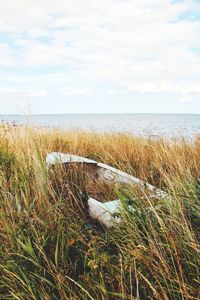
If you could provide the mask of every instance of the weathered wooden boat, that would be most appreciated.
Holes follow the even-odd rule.
[[[53,152],[48,154],[46,158],[46,163],[48,167],[53,165],[60,164],[69,166],[79,164],[86,166],[88,173],[89,171],[96,180],[101,180],[118,184],[128,185],[132,185],[136,186],[142,190],[148,189],[149,193],[149,198],[160,199],[167,198],[168,194],[162,190],[144,181],[115,168],[97,161],[87,158],[66,153]],[[112,227],[115,223],[120,221],[120,218],[117,216],[120,211],[121,207],[121,202],[119,199],[110,201],[102,202],[97,200],[92,197],[88,197],[88,203],[89,213],[91,217],[97,220],[107,227]],[[131,211],[134,211],[134,207],[130,207]]]

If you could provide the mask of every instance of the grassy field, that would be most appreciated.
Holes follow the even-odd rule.
[[[1,126],[0,132],[0,299],[36,300],[75,299],[165,299],[200,299],[200,136],[190,143],[182,139],[170,140],[136,137],[125,134],[105,134],[77,131],[64,132],[56,130],[13,127]],[[87,157],[109,164],[161,188],[169,193],[169,199],[161,200],[152,199],[146,194],[137,190],[133,187],[109,186],[93,181],[88,182],[79,172],[66,173],[61,167],[52,172],[46,170],[45,155],[53,151],[60,151]],[[122,214],[122,222],[113,228],[108,230],[89,218],[87,211],[87,194],[99,195],[107,200],[118,197],[124,204],[127,200],[137,209],[134,214],[125,208]]]

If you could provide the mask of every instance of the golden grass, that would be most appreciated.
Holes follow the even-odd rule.
[[[199,257],[200,195],[200,137],[196,137],[193,141],[189,142],[182,138],[171,140],[135,137],[129,134],[122,134],[75,131],[67,131],[33,128],[0,126],[0,240],[0,299],[115,299],[199,299],[200,261]],[[170,199],[154,201],[145,194],[141,195],[136,189],[129,187],[122,187],[115,189],[111,186],[85,179],[74,171],[69,182],[69,176],[63,168],[58,168],[56,173],[48,172],[45,166],[45,156],[52,151],[66,152],[91,158],[109,164],[166,190],[170,195]],[[135,215],[125,209],[121,223],[113,229],[108,231],[90,219],[87,213],[87,193],[103,198],[114,199],[117,195],[125,205],[127,198],[136,209]]]

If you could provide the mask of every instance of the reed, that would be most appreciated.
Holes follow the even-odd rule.
[[[0,127],[0,295],[0,299],[36,300],[77,299],[178,299],[200,299],[200,244],[200,135],[190,142],[182,138],[172,140],[136,137],[129,134],[118,133],[105,133],[77,131],[66,131],[26,127],[13,127],[6,125]],[[169,199],[156,201],[132,187],[112,187],[86,180],[77,172],[73,171],[69,176],[62,167],[58,167],[54,173],[48,171],[45,164],[45,156],[52,151],[66,152],[91,158],[111,165],[142,179],[167,191],[170,195]],[[125,205],[121,223],[108,230],[89,218],[87,211],[87,193],[94,193],[100,189],[107,200],[118,196]],[[126,209],[126,199],[137,209],[134,215]]]

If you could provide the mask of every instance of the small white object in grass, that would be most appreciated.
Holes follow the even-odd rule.
[[[103,203],[91,198],[88,199],[89,213],[91,217],[92,218],[97,220],[104,225],[109,228],[113,226],[115,222],[119,222],[120,219],[119,218],[114,216],[115,214],[119,212],[120,206],[120,200],[115,200]]]
[[[89,212],[90,216],[94,219],[98,220],[101,223],[108,228],[110,228],[114,226],[115,224],[120,222],[120,216],[117,216],[118,213],[119,215],[122,209],[122,208],[120,200],[116,200],[105,202],[103,203],[92,198],[89,198],[88,200]],[[136,211],[135,210],[133,207],[129,206],[129,210],[132,212]]]
[[[48,166],[60,163],[60,164],[67,163],[82,163],[97,164],[97,162],[93,160],[86,158],[74,155],[61,153],[57,152],[53,152],[49,154],[48,154],[46,158],[46,162]]]

